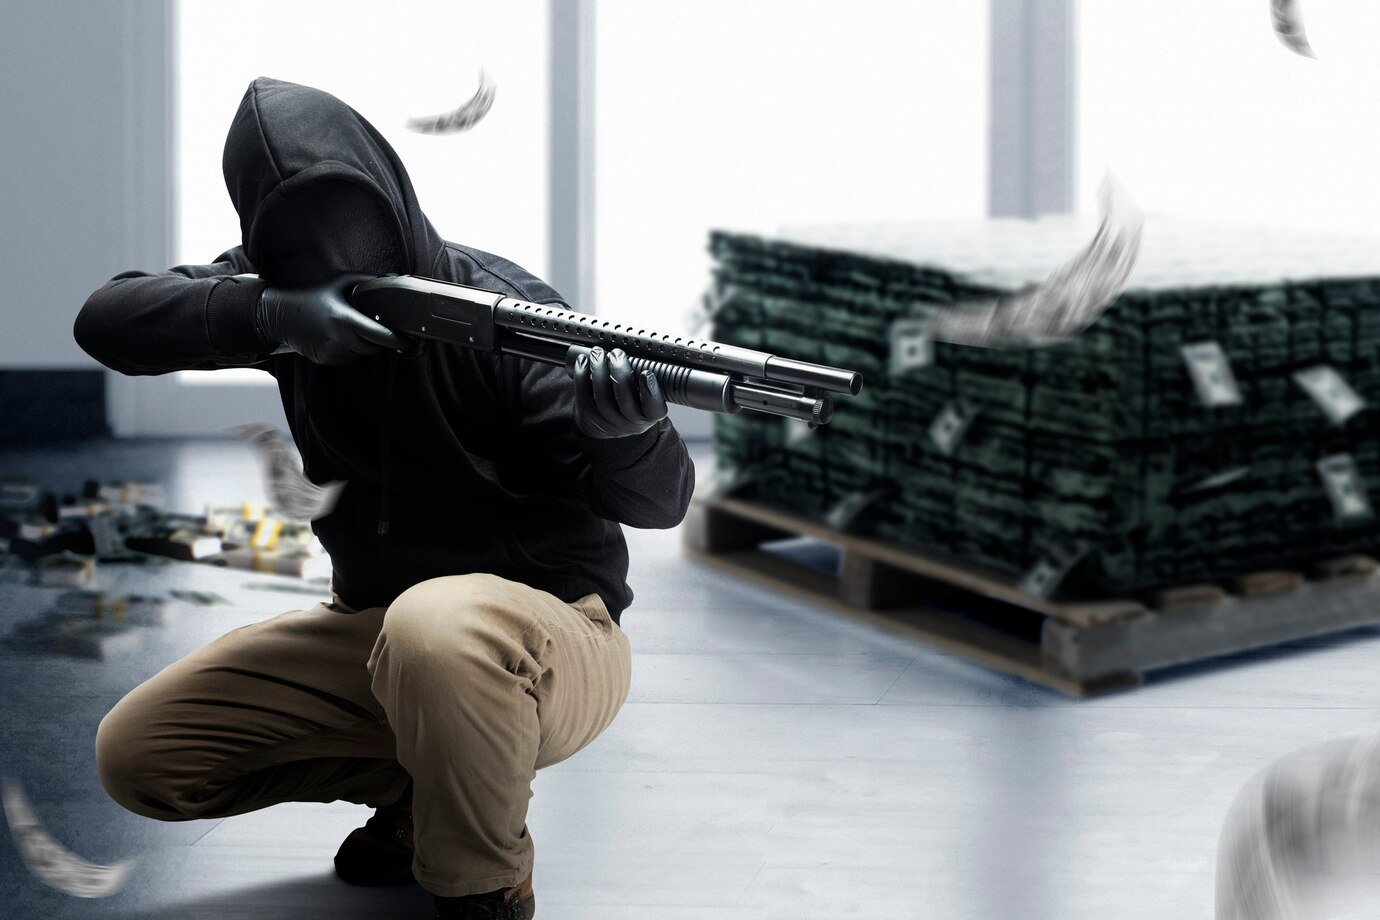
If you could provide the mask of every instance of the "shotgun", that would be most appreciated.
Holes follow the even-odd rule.
[[[828,424],[834,412],[833,394],[858,395],[864,382],[859,372],[803,362],[755,350],[694,338],[673,336],[551,306],[527,302],[500,293],[412,275],[386,275],[357,284],[350,298],[354,307],[392,331],[421,340],[431,340],[563,366],[571,376],[578,356],[596,347],[623,349],[635,371],[654,371],[667,402],[731,415],[745,409],[806,421],[812,427]]]

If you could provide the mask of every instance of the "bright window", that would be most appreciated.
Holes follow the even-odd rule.
[[[238,220],[227,195],[221,171],[222,145],[231,120],[247,86],[256,76],[269,76],[326,89],[357,109],[389,140],[407,166],[423,208],[444,238],[501,254],[541,276],[547,267],[547,203],[549,35],[546,3],[466,2],[462,0],[398,0],[390,3],[295,0],[244,0],[231,6],[184,0],[178,4],[178,262],[203,263],[239,243]],[[488,116],[468,133],[434,136],[406,130],[406,119],[451,110],[474,94],[481,65],[496,82],[495,102]],[[196,383],[267,380],[257,372],[216,371]]]
[[[706,284],[711,262],[705,250],[711,228],[773,232],[780,226],[817,223],[902,221],[983,216],[986,206],[988,71],[987,3],[916,0],[854,4],[808,0],[701,0],[695,3],[647,3],[642,0],[598,0],[595,8],[596,182],[596,310],[605,316],[675,331]]]
[[[1375,169],[1375,141],[1380,131],[1370,102],[1380,84],[1380,5],[1371,0],[1321,0],[1299,4],[1316,61],[1288,51],[1273,35],[1268,2],[1204,2],[1200,0],[1089,0],[1079,4],[1079,188],[1083,210],[1092,210],[1096,186],[1104,171],[1111,168],[1146,212],[1209,220],[1341,232],[1380,233],[1380,172]]]

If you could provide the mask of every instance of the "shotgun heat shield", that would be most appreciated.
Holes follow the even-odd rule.
[[[380,277],[357,285],[351,299],[355,307],[393,331],[424,340],[432,340],[564,366],[570,374],[578,357],[596,347],[624,350],[636,371],[653,370],[668,401],[698,409],[733,414],[745,409],[802,420],[814,425],[827,424],[833,416],[833,394],[858,395],[864,382],[857,372],[799,361],[751,349],[701,339],[673,336],[553,306],[527,302],[498,293],[431,279],[405,275]]]

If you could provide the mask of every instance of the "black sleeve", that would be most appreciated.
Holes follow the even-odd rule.
[[[264,282],[232,276],[254,271],[238,246],[208,265],[185,265],[159,272],[128,271],[114,277],[89,297],[75,320],[73,334],[80,347],[105,366],[128,375],[155,375],[181,370],[203,370],[229,366],[264,366],[277,345],[259,335],[253,318]]]
[[[552,470],[552,480],[574,481],[593,510],[600,517],[638,528],[668,529],[676,526],[684,519],[694,487],[694,468],[685,444],[668,418],[641,435],[603,440],[581,436],[574,423],[574,387],[564,368],[505,355],[497,360],[501,387],[521,440],[528,451],[539,451]]]

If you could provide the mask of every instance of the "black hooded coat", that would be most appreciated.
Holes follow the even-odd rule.
[[[334,590],[353,608],[384,606],[413,584],[437,576],[483,572],[531,585],[569,601],[597,591],[616,621],[633,598],[626,581],[628,554],[620,525],[668,529],[683,520],[695,477],[686,447],[668,419],[638,436],[608,440],[587,439],[574,428],[574,386],[561,367],[431,342],[417,358],[385,353],[334,366],[318,365],[295,353],[272,354],[278,345],[260,335],[253,317],[265,283],[302,284],[321,272],[415,273],[570,309],[551,287],[509,260],[443,240],[421,211],[402,163],[386,140],[360,115],[332,95],[304,86],[261,77],[250,84],[228,134],[223,164],[228,190],[240,219],[243,243],[208,264],[121,273],[90,296],[74,323],[77,342],[102,364],[128,375],[145,375],[237,365],[262,368],[273,375],[310,481],[348,480],[335,509],[312,525],[332,560]],[[232,276],[258,272],[260,280]]]

